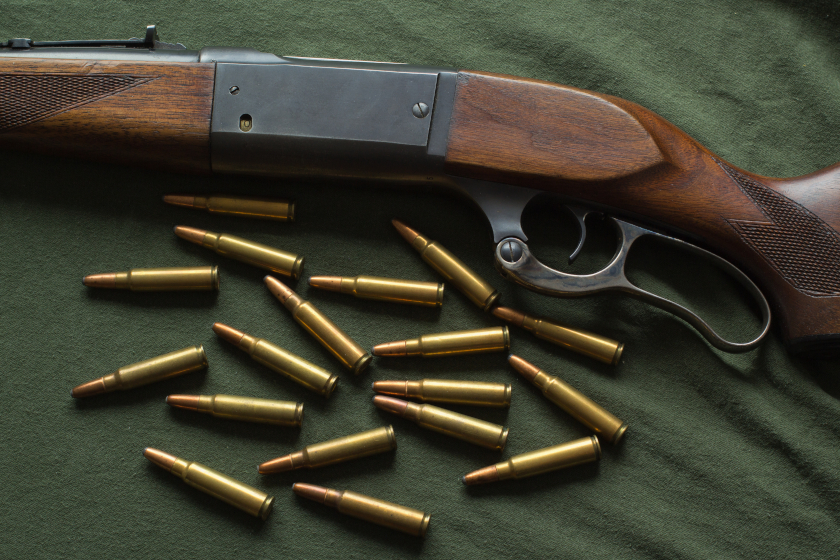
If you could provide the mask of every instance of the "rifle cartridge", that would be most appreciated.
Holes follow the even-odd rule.
[[[258,470],[260,474],[270,474],[289,471],[304,468],[316,468],[394,450],[397,446],[395,435],[392,426],[388,426],[350,435],[319,443],[306,446],[303,450],[267,461],[259,465]]]
[[[376,395],[373,400],[376,407],[412,421],[422,427],[436,431],[489,449],[502,451],[505,445],[509,430],[503,426],[498,425],[431,405],[425,404],[417,404],[394,398]]]
[[[248,397],[225,395],[169,395],[166,399],[167,404],[174,407],[211,414],[216,417],[260,423],[273,424],[283,426],[300,426],[303,415],[303,403]]]
[[[467,485],[480,484],[513,478],[523,478],[599,460],[601,456],[601,450],[597,437],[592,436],[518,455],[504,461],[469,473],[462,478],[462,482]]]
[[[237,197],[221,195],[202,196],[184,195],[164,195],[163,201],[172,205],[205,210],[211,213],[269,220],[288,221],[294,221],[294,203],[287,200],[257,197]]]
[[[509,308],[498,306],[491,311],[493,315],[514,325],[525,329],[539,338],[611,365],[616,365],[621,357],[625,344],[585,331],[568,328],[547,319],[531,316]]]
[[[585,425],[600,437],[611,443],[616,444],[622,437],[628,428],[627,424],[557,377],[552,376],[518,356],[511,355],[508,362],[524,377],[541,390],[547,398]]]
[[[127,289],[133,291],[178,291],[201,290],[219,290],[219,274],[217,266],[203,267],[132,269],[127,272],[103,273],[88,275],[83,278],[83,284],[89,287],[98,288]]]
[[[348,277],[330,276],[314,276],[309,278],[309,285],[316,288],[353,295],[358,298],[435,307],[441,307],[444,291],[444,284],[440,283],[415,281],[367,276]]]
[[[340,491],[310,484],[293,483],[293,491],[299,496],[337,509],[341,513],[404,532],[414,536],[425,537],[430,521],[430,515],[421,511],[353,492],[348,490]]]
[[[423,335],[418,338],[391,342],[376,345],[372,351],[375,356],[418,356],[429,357],[507,351],[510,346],[510,338],[507,326],[472,330],[458,331]]]
[[[189,347],[122,367],[115,372],[89,382],[77,386],[71,390],[71,394],[74,398],[87,397],[116,390],[126,390],[201,369],[206,368],[208,364],[207,359],[203,346],[199,345]]]
[[[340,361],[347,368],[357,375],[361,373],[369,364],[372,359],[371,354],[367,352],[331,321],[310,302],[304,300],[284,284],[271,276],[265,276],[264,282],[273,295],[291,312],[293,319],[305,329]]]
[[[422,259],[465,295],[474,303],[487,312],[500,297],[500,293],[457,258],[437,242],[428,239],[395,218],[392,223],[404,239],[420,253]]]
[[[378,393],[389,395],[443,403],[493,407],[509,407],[511,399],[511,385],[499,383],[428,379],[417,381],[375,381],[372,386],[373,390]]]
[[[214,323],[213,330],[219,337],[233,344],[250,355],[254,360],[310,390],[328,398],[334,390],[338,380],[338,376],[329,372],[278,346],[264,339],[254,337],[221,323]]]
[[[300,276],[303,265],[303,257],[278,249],[231,235],[212,232],[184,226],[175,226],[174,231],[177,236],[188,241],[212,250],[221,255],[296,279]]]
[[[228,476],[195,462],[190,462],[153,448],[145,448],[143,454],[148,460],[164,469],[181,478],[189,485],[215,497],[254,516],[265,520],[272,511],[274,498],[257,489],[242,483]]]

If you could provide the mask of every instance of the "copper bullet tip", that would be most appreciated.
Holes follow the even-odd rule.
[[[212,329],[219,337],[237,346],[241,340],[246,334],[244,333],[224,324],[218,322],[213,324]]]
[[[178,457],[176,457],[156,449],[147,447],[143,450],[143,454],[149,461],[162,468],[170,472]]]
[[[292,487],[293,491],[300,496],[319,503],[324,504],[325,502],[327,493],[330,489],[315,485],[303,483],[294,483]]]
[[[378,356],[404,356],[407,354],[406,345],[406,341],[397,341],[393,342],[390,342],[377,345],[372,348],[373,355]]]
[[[497,469],[495,465],[490,465],[492,466],[485,467],[469,473],[462,477],[462,482],[466,485],[471,485],[487,483],[495,481],[499,479]]]
[[[207,232],[208,231],[184,226],[174,226],[174,233],[179,237],[190,242],[201,245]]]
[[[312,287],[323,289],[336,292],[340,292],[341,288],[342,277],[338,276],[313,276],[309,278],[309,285]]]
[[[88,275],[83,278],[83,283],[85,286],[97,288],[114,288],[116,284],[116,273],[102,273],[98,274],[94,274]]]
[[[392,219],[392,224],[397,230],[400,234],[408,243],[412,243],[420,234],[416,231],[410,228],[402,222],[396,219]]]
[[[195,207],[195,196],[191,195],[164,195],[163,200],[165,203],[177,206],[188,207]]]
[[[386,380],[382,381],[378,381],[374,382],[372,387],[375,392],[390,395],[403,396],[407,396],[407,381],[399,381]]]
[[[526,315],[525,314],[510,308],[498,306],[491,310],[491,313],[496,317],[512,324],[517,327],[521,327],[524,321]]]
[[[170,395],[166,397],[166,403],[171,406],[184,409],[193,410],[197,410],[198,408],[200,397],[199,395]]]
[[[295,468],[291,455],[288,455],[280,457],[261,463],[258,467],[259,474],[270,474],[290,471],[295,469]]]
[[[272,294],[283,303],[291,296],[295,294],[295,292],[274,277],[268,275],[264,277],[264,282]]]
[[[524,377],[529,381],[533,381],[537,374],[539,373],[540,369],[527,361],[515,355],[509,355],[509,363]]]
[[[74,387],[71,391],[71,396],[75,398],[80,398],[87,397],[107,392],[105,385],[101,377],[100,378]]]
[[[374,405],[378,408],[402,416],[404,413],[409,403],[404,400],[378,395],[373,398]]]

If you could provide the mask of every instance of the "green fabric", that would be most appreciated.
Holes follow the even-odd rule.
[[[621,296],[560,300],[537,295],[501,280],[493,269],[489,227],[473,206],[443,193],[233,177],[201,178],[6,152],[0,154],[0,368],[2,515],[0,519],[0,556],[7,558],[260,558],[487,558],[830,558],[840,550],[840,388],[837,361],[809,361],[788,356],[775,329],[760,349],[745,355],[721,355],[671,315]],[[41,3],[3,0],[0,39],[23,36],[44,40],[132,37],[150,23],[160,24],[162,39],[197,48],[207,45],[247,46],[279,54],[446,65],[543,79],[624,97],[659,113],[731,163],[754,172],[782,177],[809,173],[839,160],[838,11],[835,2],[506,2],[490,4],[468,2],[183,2],[178,8],[110,0]],[[604,366],[513,330],[512,351],[563,378],[630,424],[624,443],[605,447],[601,463],[522,480],[466,489],[460,476],[509,456],[585,436],[587,431],[516,374],[501,354],[444,359],[378,359],[356,380],[294,322],[261,284],[262,271],[230,261],[174,237],[172,226],[182,224],[235,234],[306,255],[305,274],[365,274],[434,280],[435,275],[390,227],[395,216],[442,243],[501,290],[506,304],[625,341],[627,351],[618,367]],[[378,379],[444,378],[505,381],[514,385],[510,411],[460,409],[512,429],[503,455],[460,443],[373,408],[370,383]],[[441,311],[370,302],[309,289],[301,281],[294,286],[364,346],[426,333],[498,325],[449,286]],[[707,267],[677,252],[640,251],[633,274],[638,282],[694,306],[723,332],[745,340],[758,324],[742,293]],[[275,512],[263,523],[183,484],[140,456],[147,445],[202,463],[276,495]],[[428,511],[433,519],[425,542],[363,522],[294,496],[289,485],[298,481],[351,490]],[[305,445],[392,423],[399,443],[397,452],[331,467],[270,476],[257,475],[256,464]],[[341,375],[337,391],[328,402],[273,374],[212,334],[214,320],[266,338]],[[70,399],[69,388],[128,364],[193,344],[206,346],[209,371],[84,401]],[[142,267],[210,264],[221,266],[220,294],[148,294],[89,290],[79,282],[84,274]],[[235,394],[303,401],[307,410],[300,430],[233,422],[166,407],[163,397],[171,393]],[[277,224],[220,217],[164,206],[161,194],[215,192],[281,196],[297,200],[298,222]],[[528,211],[525,222],[539,257],[560,264],[576,242],[574,227],[548,205]],[[592,254],[572,270],[592,269],[612,252],[609,230],[593,235]]]

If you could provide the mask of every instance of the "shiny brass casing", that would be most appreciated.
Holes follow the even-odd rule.
[[[395,435],[392,426],[387,426],[307,446],[303,450],[262,463],[259,467],[259,473],[266,474],[295,470],[301,468],[316,468],[382,453],[396,449],[397,445]]]
[[[479,406],[496,407],[509,407],[511,400],[511,384],[450,380],[424,379],[419,381],[378,381],[373,383],[373,390],[379,393],[434,402]]]
[[[202,267],[134,269],[127,272],[97,274],[86,276],[84,280],[86,286],[99,288],[126,289],[133,291],[188,291],[219,290],[219,274],[217,266]]]
[[[441,283],[415,281],[368,276],[346,277],[322,277],[310,277],[310,285],[314,287],[353,295],[359,298],[425,306],[441,307],[445,286]]]
[[[269,220],[288,221],[294,221],[294,203],[287,200],[269,198],[220,195],[212,195],[210,196],[165,196],[164,201],[172,204],[206,210],[211,213]]]
[[[264,423],[285,426],[300,426],[302,421],[304,407],[303,403],[219,394],[220,395],[172,395],[167,398],[167,402],[174,406],[211,414],[216,417],[259,423]]]
[[[378,345],[374,349],[374,355],[381,356],[417,356],[430,357],[506,351],[510,348],[510,339],[508,327],[504,326],[478,329],[421,335],[422,337]]]

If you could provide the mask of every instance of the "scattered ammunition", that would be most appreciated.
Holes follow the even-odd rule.
[[[260,474],[270,474],[289,471],[304,468],[316,468],[385,452],[396,449],[397,445],[392,425],[351,435],[307,446],[303,450],[267,461],[259,465],[258,470]]]
[[[294,221],[294,203],[286,200],[279,199],[252,197],[237,197],[220,195],[204,196],[182,195],[165,195],[162,201],[173,205],[204,210],[217,214],[233,215],[258,219],[286,221]]]
[[[296,494],[304,498],[335,508],[342,513],[416,536],[425,537],[430,521],[430,515],[421,511],[374,498],[347,490],[341,491],[304,483],[294,483],[293,490]]]
[[[208,365],[207,358],[202,345],[189,347],[153,358],[122,367],[115,372],[95,380],[79,385],[71,390],[71,394],[74,398],[87,397],[116,390],[123,390],[137,387],[204,368]]]
[[[334,390],[339,376],[330,373],[323,369],[263,339],[253,337],[226,325],[221,323],[215,323],[212,328],[218,336],[248,353],[253,359],[308,389],[328,398]]]
[[[525,329],[539,338],[611,365],[616,365],[620,358],[625,344],[586,331],[570,329],[549,320],[528,315],[509,308],[499,306],[492,310],[493,315],[514,325]]]
[[[217,265],[207,267],[173,268],[134,269],[127,272],[105,273],[88,275],[83,278],[83,284],[89,287],[98,288],[127,289],[133,291],[177,291],[200,290],[219,290],[219,275]]]
[[[143,454],[148,460],[164,469],[181,478],[189,485],[209,494],[254,516],[265,520],[271,512],[274,499],[263,492],[198,463],[187,461],[153,448],[145,448]]]
[[[418,356],[429,357],[507,351],[510,346],[509,330],[507,326],[480,329],[431,334],[424,335],[418,338],[379,344],[372,349],[374,356]]]
[[[348,277],[332,276],[314,276],[309,279],[310,286],[331,291],[354,295],[359,298],[426,306],[441,307],[445,285],[441,283],[414,281],[367,276]]]
[[[474,303],[486,311],[490,309],[500,296],[501,294],[437,242],[428,239],[396,219],[391,222],[405,240],[413,246],[420,254],[422,259],[469,298]]]
[[[448,380],[424,379],[419,381],[377,381],[373,383],[372,387],[375,392],[400,397],[414,398],[419,400],[453,404],[494,407],[509,407],[511,399],[511,384]]]
[[[515,456],[505,461],[469,473],[462,478],[462,482],[467,485],[480,484],[513,478],[523,478],[599,460],[601,456],[601,450],[598,440],[594,435],[562,444],[533,451]]]
[[[190,242],[213,250],[218,254],[296,279],[301,275],[304,257],[227,234],[221,234],[184,226],[175,226],[174,231],[177,236]]]
[[[557,377],[552,376],[518,356],[511,355],[508,362],[525,378],[540,389],[547,398],[585,425],[599,436],[609,442],[615,444],[621,439],[627,429],[628,425],[575,389]]]
[[[212,414],[213,416],[230,419],[287,426],[300,426],[303,415],[303,403],[247,397],[224,395],[169,395],[166,400],[167,404],[174,407]]]
[[[312,303],[305,301],[283,283],[270,276],[265,276],[264,282],[273,295],[290,311],[294,320],[302,326],[341,362],[346,367],[357,375],[363,371],[370,363],[372,356],[361,347],[316,308]]]
[[[398,415],[414,422],[423,427],[487,448],[495,450],[502,450],[505,446],[509,430],[504,427],[428,404],[417,404],[398,399],[377,395],[373,400],[376,407]]]

